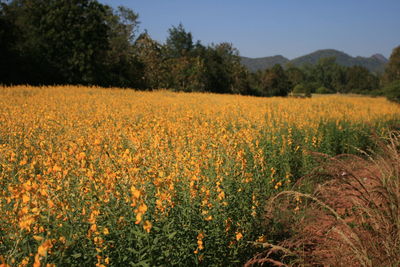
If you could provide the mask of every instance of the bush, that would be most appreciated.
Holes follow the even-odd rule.
[[[400,103],[400,80],[397,80],[386,86],[383,90],[384,94],[387,98],[389,100],[395,102]]]
[[[296,96],[300,96],[311,97],[311,91],[310,87],[306,86],[303,84],[299,84],[295,86],[292,92],[292,95]]]
[[[332,94],[333,92],[333,91],[323,86],[322,86],[318,88],[317,87],[316,93],[319,94]]]

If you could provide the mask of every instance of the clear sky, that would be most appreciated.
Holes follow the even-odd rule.
[[[400,45],[400,0],[247,0],[101,0],[100,2],[113,6],[123,5],[132,9],[139,14],[140,26],[140,31],[147,30],[153,39],[164,42],[168,34],[168,28],[182,23],[187,31],[191,31],[195,40],[200,40],[204,44],[224,42],[230,42],[240,51],[241,56],[256,57],[282,55],[291,59],[320,49],[333,48],[347,53],[353,56],[370,56],[378,52],[389,58],[393,48]]]

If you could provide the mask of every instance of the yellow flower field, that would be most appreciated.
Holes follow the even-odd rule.
[[[270,194],[290,185],[312,168],[314,164],[307,151],[316,151],[331,154],[352,152],[370,147],[369,133],[374,131],[380,134],[400,118],[400,107],[382,98],[354,97],[337,95],[316,97],[311,99],[269,98],[193,93],[176,93],[168,91],[141,92],[129,90],[69,86],[59,87],[39,87],[18,86],[0,88],[0,264],[15,266],[88,265],[106,266],[147,265],[239,264],[247,259],[256,250],[247,243],[268,235],[268,230],[262,227],[263,203]]]

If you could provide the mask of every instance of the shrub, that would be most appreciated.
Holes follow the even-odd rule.
[[[292,95],[296,96],[300,96],[311,97],[311,91],[310,87],[306,86],[303,84],[299,84],[295,86],[292,92]]]
[[[332,94],[333,92],[333,91],[323,86],[322,86],[318,88],[317,87],[316,93],[319,94]]]

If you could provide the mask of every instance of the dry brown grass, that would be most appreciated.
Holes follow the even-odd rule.
[[[380,151],[366,159],[351,155],[342,155],[331,158],[310,176],[300,180],[304,183],[324,176],[323,182],[319,181],[310,194],[302,193],[298,191],[285,191],[278,194],[268,201],[267,208],[267,219],[276,221],[277,217],[282,219],[284,225],[288,228],[293,235],[276,246],[263,243],[266,250],[248,261],[247,266],[261,265],[272,266],[394,266],[400,266],[400,140],[399,133],[391,133],[387,140],[378,140]],[[293,217],[287,219],[288,214]]]

